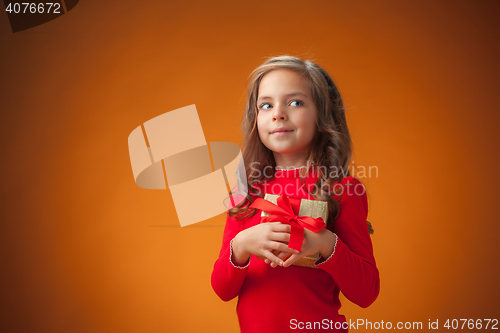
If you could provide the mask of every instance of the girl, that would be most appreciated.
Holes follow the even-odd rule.
[[[351,141],[345,118],[343,103],[337,88],[328,74],[314,62],[290,56],[281,56],[268,59],[252,73],[248,88],[248,99],[243,120],[244,142],[242,149],[248,184],[248,195],[237,205],[229,210],[219,257],[215,263],[211,280],[213,289],[222,300],[228,301],[239,295],[237,311],[241,332],[283,332],[306,328],[309,332],[329,330],[346,332],[349,326],[344,316],[337,313],[341,306],[339,295],[340,291],[351,301],[364,308],[372,304],[379,294],[379,274],[375,261],[370,237],[371,227],[367,219],[367,197],[363,185],[349,174],[348,168],[351,158]],[[326,227],[316,233],[305,228],[301,251],[289,248],[291,225],[275,221],[261,223],[261,211],[251,205],[266,193],[301,199],[322,200],[328,202],[329,216]],[[292,265],[297,259],[320,252],[314,268]],[[298,212],[298,207],[295,199],[292,210]],[[267,258],[260,261],[257,256]]]

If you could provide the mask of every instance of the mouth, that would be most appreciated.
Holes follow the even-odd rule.
[[[288,128],[282,127],[280,128],[278,128],[272,131],[270,134],[280,135],[284,135],[288,133],[293,132],[293,130]]]

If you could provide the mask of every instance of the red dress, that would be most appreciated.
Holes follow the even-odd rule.
[[[343,187],[339,215],[328,228],[338,236],[333,253],[327,259],[320,257],[316,263],[317,268],[312,268],[297,266],[284,267],[278,266],[273,268],[252,254],[246,266],[237,266],[231,262],[232,240],[239,232],[260,223],[260,212],[249,218],[237,220],[228,216],[226,222],[220,254],[214,265],[211,280],[213,289],[222,300],[228,301],[238,296],[237,312],[241,333],[270,333],[294,331],[304,329],[308,332],[320,332],[329,331],[346,332],[347,323],[345,317],[338,312],[341,306],[339,296],[340,290],[348,300],[364,308],[372,304],[379,294],[379,273],[374,259],[372,245],[367,226],[367,197],[364,187],[356,178],[347,177],[341,180],[340,185],[350,185]],[[300,181],[299,170],[277,170],[274,178],[261,186],[262,192],[279,195],[284,193],[290,197],[313,199],[301,186]],[[306,185],[309,190],[318,178],[312,170],[306,178]],[[293,207],[296,212],[299,207]]]

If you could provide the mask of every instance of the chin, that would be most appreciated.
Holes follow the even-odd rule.
[[[293,154],[298,152],[298,150],[292,149],[271,149],[273,153],[282,154]]]

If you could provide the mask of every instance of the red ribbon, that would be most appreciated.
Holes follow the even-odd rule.
[[[260,198],[256,199],[254,203],[249,207],[262,210],[272,215],[262,218],[261,223],[266,222],[280,222],[291,225],[290,240],[288,246],[289,247],[298,251],[301,251],[304,232],[304,227],[312,231],[318,232],[326,227],[322,217],[316,219],[308,216],[298,216],[294,211],[288,197],[282,194],[278,197],[276,205],[264,199]]]

